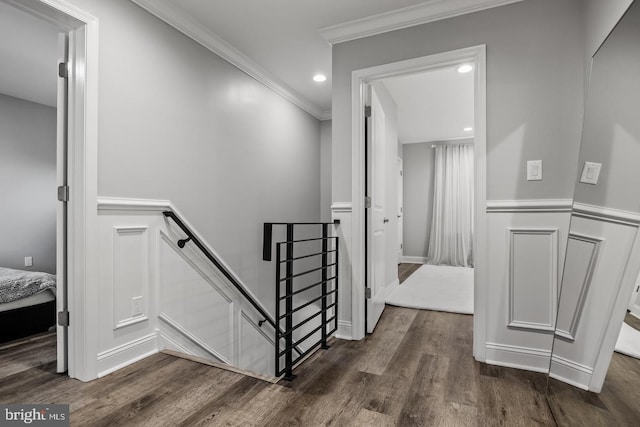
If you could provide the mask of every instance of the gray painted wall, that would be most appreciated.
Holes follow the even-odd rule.
[[[403,192],[404,213],[403,236],[403,256],[427,258],[430,231],[430,227],[433,210],[433,182],[434,150],[431,143],[417,143],[415,144],[403,144],[404,187]]]
[[[640,92],[640,4],[635,4],[632,12],[626,15],[594,57],[591,74],[580,155],[579,172],[586,161],[601,163],[602,168],[597,186],[578,182],[575,191],[575,202],[635,212],[640,212],[640,198],[637,191],[637,185],[640,181],[640,169],[637,164],[640,154],[640,126],[637,104]]]
[[[42,271],[55,274],[56,264],[56,109],[5,95],[0,95],[0,198],[2,202],[2,217],[0,221],[0,266],[33,271]],[[26,256],[33,256],[33,267],[24,267],[24,260]]]
[[[482,44],[487,45],[487,190],[489,199],[568,198],[572,195],[581,125],[583,101],[583,8],[580,0],[539,0],[520,2],[484,11],[338,44],[333,47],[333,201],[351,201],[351,72],[355,70]],[[526,182],[526,161],[539,159],[544,161],[544,181]]]
[[[274,265],[261,260],[263,221],[316,221],[320,219],[320,122],[296,106],[184,35],[127,0],[72,0],[71,2],[97,17],[100,25],[99,78],[99,103],[98,192],[100,196],[163,199],[171,200],[268,308],[273,309],[274,289]]]
[[[321,214],[321,221],[326,222],[331,221],[332,214],[331,211],[331,175],[332,171],[331,164],[331,141],[332,123],[330,120],[320,122],[320,172],[321,200],[320,204]]]

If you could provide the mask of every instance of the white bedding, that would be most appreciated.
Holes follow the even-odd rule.
[[[53,291],[53,295],[55,295],[56,280],[56,276],[51,274],[40,272],[31,272],[0,267],[0,304],[16,302],[23,300],[49,290]]]
[[[0,312],[2,312],[24,307],[32,306],[55,300],[55,293],[50,289],[48,289],[36,294],[20,300],[14,301],[8,303],[0,304]]]

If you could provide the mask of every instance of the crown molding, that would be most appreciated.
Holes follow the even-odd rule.
[[[315,117],[319,120],[327,120],[327,112],[322,110],[298,94],[278,78],[263,68],[246,55],[191,16],[173,2],[168,0],[130,0],[134,3],[195,41],[222,58],[281,96]]]
[[[524,0],[430,0],[420,4],[391,11],[322,28],[318,31],[331,45],[396,30],[449,18],[518,2]]]

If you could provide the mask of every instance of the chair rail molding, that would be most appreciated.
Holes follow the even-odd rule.
[[[542,213],[549,212],[571,212],[573,203],[572,199],[523,199],[521,200],[488,200],[486,204],[486,209],[487,213],[534,212]]]

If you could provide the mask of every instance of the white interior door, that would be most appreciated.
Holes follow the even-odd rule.
[[[367,286],[370,290],[367,300],[367,332],[372,333],[385,307],[386,286],[385,279],[385,227],[389,220],[385,216],[385,116],[382,106],[374,90],[371,87],[371,113],[367,121],[368,130],[367,149],[368,159],[367,178],[368,195],[371,199],[370,207],[367,211],[367,262]]]
[[[398,247],[397,262],[400,263],[402,262],[403,254],[403,160],[399,157],[397,160],[398,169],[398,173],[397,204],[397,213],[398,243]]]
[[[56,274],[57,278],[56,295],[56,313],[67,313],[67,202],[59,201],[57,207],[56,256]],[[68,183],[67,170],[68,166],[67,157],[67,93],[68,87],[66,78],[59,77],[57,92],[57,183],[59,190],[59,200],[63,197],[64,191],[60,193],[60,188],[65,188]],[[56,319],[57,347],[57,372],[67,372],[67,361],[68,329],[66,325]],[[58,43],[58,63],[66,64],[68,60],[68,34],[59,34]]]

